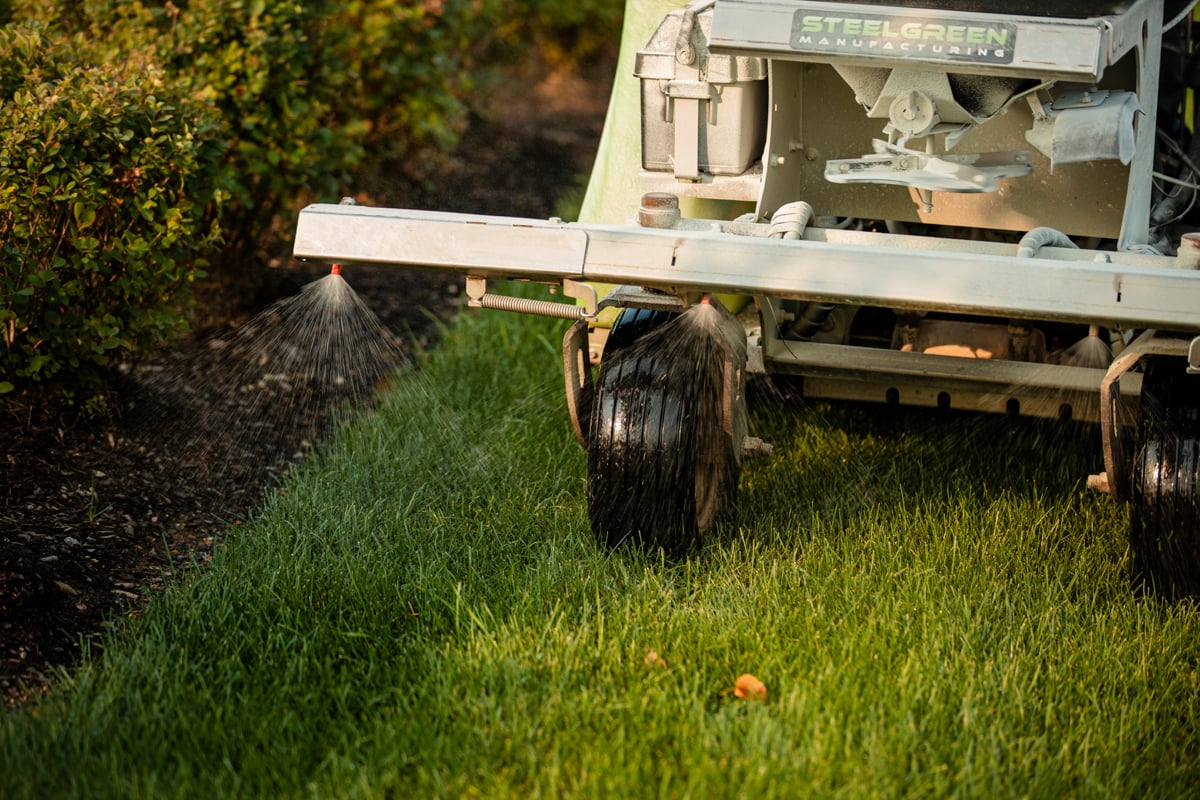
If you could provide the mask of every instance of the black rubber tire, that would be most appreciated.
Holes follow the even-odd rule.
[[[673,331],[664,325],[651,340],[604,355],[597,383],[588,453],[588,499],[591,527],[600,543],[611,548],[630,543],[678,557],[700,545],[735,499],[739,469],[731,438],[721,425],[722,363],[716,348],[656,346],[669,341]]]
[[[636,341],[645,334],[678,316],[678,312],[633,308],[622,309],[610,329],[604,347],[604,356],[613,355]]]
[[[1143,378],[1137,439],[1131,471],[1130,543],[1136,583],[1166,598],[1200,597],[1200,376],[1186,374],[1183,360],[1178,358],[1153,358],[1147,365]]]

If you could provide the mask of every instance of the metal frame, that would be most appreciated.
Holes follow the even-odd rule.
[[[295,243],[296,257],[340,263],[358,262],[466,272],[471,304],[581,320],[564,341],[568,404],[579,440],[585,443],[590,384],[589,364],[596,360],[588,336],[588,320],[607,305],[681,308],[704,292],[758,295],[764,323],[751,341],[751,361],[765,371],[804,374],[810,396],[885,401],[893,391],[904,404],[937,405],[949,393],[956,407],[1003,413],[1015,399],[1022,414],[1057,417],[1068,404],[1076,418],[1099,421],[1110,430],[1117,396],[1138,394],[1139,375],[1127,375],[1116,391],[1114,372],[1080,367],[986,359],[969,359],[824,343],[783,341],[776,336],[771,303],[779,298],[1008,318],[1079,323],[1126,330],[1168,330],[1192,339],[1191,349],[1200,352],[1200,273],[1185,260],[1141,254],[1044,247],[1036,258],[1019,257],[1017,245],[811,228],[798,241],[765,238],[771,226],[746,222],[678,219],[672,227],[609,226],[338,205],[313,205],[301,211]],[[585,306],[487,295],[486,282],[493,279],[530,280],[563,287],[566,295],[585,299]],[[598,303],[585,282],[609,283],[624,287]],[[1188,338],[1159,343],[1138,345],[1186,353]],[[1119,437],[1105,436],[1106,461],[1112,464]],[[1129,351],[1118,361],[1127,370],[1131,365]]]
[[[342,263],[358,262],[446,270],[486,278],[532,280],[557,285],[567,280],[642,286],[671,293],[718,292],[885,307],[1200,333],[1200,271],[1177,268],[1172,257],[1045,247],[1040,258],[1017,258],[1016,246],[874,233],[839,234],[811,228],[800,241],[765,239],[768,226],[710,220],[687,220],[685,229],[636,228],[432,212],[317,204],[300,211],[294,250],[297,258]]]
[[[340,263],[363,262],[466,273],[470,305],[577,319],[563,342],[568,405],[579,441],[586,447],[597,339],[589,334],[596,311],[607,306],[684,307],[704,292],[756,296],[762,321],[750,339],[749,368],[804,375],[807,393],[834,398],[898,399],[906,404],[935,405],[953,391],[957,406],[1004,412],[1018,399],[1021,413],[1054,416],[1065,398],[1090,397],[1103,432],[1106,472],[1091,484],[1118,497],[1124,486],[1118,407],[1122,396],[1140,392],[1140,376],[1131,371],[1144,356],[1185,354],[1190,372],[1200,369],[1200,271],[1185,246],[1178,259],[1159,255],[1149,247],[1149,224],[1163,0],[1135,0],[1122,14],[1073,19],[910,9],[892,6],[786,0],[719,0],[706,27],[708,52],[768,60],[769,120],[762,161],[741,175],[712,177],[698,169],[694,126],[674,130],[675,149],[684,154],[685,168],[663,173],[641,171],[642,186],[678,195],[754,202],[759,220],[806,194],[825,213],[904,221],[914,213],[906,193],[872,199],[862,188],[831,191],[815,167],[838,156],[839,133],[851,113],[862,115],[845,97],[822,94],[836,69],[885,66],[1092,84],[1117,82],[1137,95],[1143,116],[1134,126],[1133,157],[1127,169],[1114,162],[1064,166],[1028,197],[1014,180],[984,202],[941,192],[938,210],[915,188],[922,223],[1023,230],[1024,220],[1054,217],[1073,168],[1089,190],[1125,199],[1098,223],[1068,215],[1065,233],[1118,239],[1116,252],[1043,246],[1035,258],[1019,258],[1017,245],[812,228],[795,240],[770,239],[766,223],[679,218],[677,200],[668,214],[660,202],[642,205],[637,225],[619,226],[319,204],[301,211],[295,239],[296,257]],[[972,359],[780,338],[773,316],[782,300],[1077,324],[1144,333],[1105,370],[995,359]],[[834,14],[880,23],[911,18],[921,31],[982,22],[1016,32],[1011,59],[954,61],[909,54],[891,62],[859,52],[806,51],[793,40],[793,22],[806,12],[833,24]],[[986,154],[1021,135],[1042,101],[1017,104],[1032,88],[1006,101],[1017,113],[972,128],[973,145]],[[585,304],[537,301],[488,293],[488,280],[536,280]],[[677,99],[688,105],[712,98],[692,52]],[[707,0],[693,5],[678,57],[697,46],[690,23]],[[614,296],[598,301],[589,283],[617,284]],[[998,217],[1010,205],[1021,219]],[[1033,154],[1040,174],[1050,163]]]
[[[900,12],[905,20],[944,27],[991,23],[1013,29],[1017,44],[1008,63],[999,64],[962,60],[953,70],[978,75],[1035,77],[1039,80],[1099,84],[1107,70],[1132,53],[1136,73],[1133,86],[1142,109],[1142,124],[1135,124],[1135,151],[1122,190],[1125,196],[1119,231],[1111,234],[1121,250],[1145,250],[1149,245],[1149,223],[1162,27],[1162,0],[1137,0],[1121,14],[1075,19],[917,9],[873,5],[785,0],[723,0],[715,5],[706,48],[714,53],[770,59],[771,129],[761,168],[744,176],[718,178],[703,175],[698,183],[672,181],[643,170],[643,188],[701,197],[758,200],[760,215],[768,216],[778,204],[795,198],[779,196],[778,184],[797,186],[802,162],[828,159],[809,142],[796,139],[803,129],[800,106],[802,75],[789,65],[797,62],[846,68],[890,66],[938,71],[948,68],[946,58],[907,57],[890,60],[877,50],[861,55],[817,49],[806,51],[794,43],[793,23],[807,13],[824,20],[882,19]],[[988,217],[990,199],[940,195],[956,206],[955,215],[974,210]]]

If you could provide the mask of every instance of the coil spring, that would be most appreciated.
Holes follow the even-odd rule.
[[[586,309],[573,304],[500,295],[485,294],[476,301],[479,307],[499,310],[576,320],[586,318]]]

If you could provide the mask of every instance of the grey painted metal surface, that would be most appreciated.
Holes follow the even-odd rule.
[[[943,68],[947,63],[976,74],[1016,74],[1082,82],[1097,82],[1106,69],[1139,41],[1140,29],[1125,30],[1137,15],[1125,10],[1123,14],[1082,19],[907,8],[886,8],[827,2],[789,2],[785,0],[722,0],[715,10],[709,47],[715,52],[729,52],[826,63],[871,63],[883,59]]]
[[[343,263],[359,262],[447,270],[492,278],[519,278],[557,284],[566,279],[644,286],[671,292],[725,292],[917,310],[934,310],[1200,333],[1200,272],[1176,268],[1174,258],[1044,247],[1038,259],[1017,258],[1016,247],[943,239],[922,247],[919,238],[863,233],[844,242],[828,241],[829,235],[813,230],[798,242],[723,233],[723,222],[691,222],[688,230],[647,229],[418,211],[317,204],[301,211],[293,252],[298,258]]]
[[[498,264],[525,278],[558,280],[564,277],[563,264],[582,264],[587,246],[587,233],[577,230],[567,230],[560,224],[528,219],[459,214],[442,214],[348,205],[316,205],[302,210],[293,245],[296,256],[332,262],[350,262],[404,264],[488,276]]]

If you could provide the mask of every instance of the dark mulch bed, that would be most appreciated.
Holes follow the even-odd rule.
[[[254,287],[209,286],[200,294],[200,331],[179,346],[136,365],[118,380],[110,413],[102,419],[73,424],[37,422],[38,413],[25,398],[0,398],[0,690],[8,703],[19,703],[47,689],[53,671],[77,663],[82,647],[122,616],[135,615],[163,584],[205,564],[224,537],[233,535],[291,464],[311,450],[314,433],[311,424],[293,413],[269,413],[272,403],[251,403],[256,437],[233,458],[219,448],[193,446],[214,433],[195,429],[197,419],[215,417],[194,404],[210,404],[245,414],[246,387],[222,387],[210,364],[212,344],[253,318],[256,310],[327,273],[324,267],[283,262]],[[603,120],[613,62],[606,60],[583,70],[518,75],[475,116],[455,156],[426,179],[374,176],[364,190],[373,204],[545,218],[555,214],[555,201],[590,168]],[[386,328],[406,343],[433,343],[438,323],[458,307],[459,280],[454,276],[375,268],[355,268],[344,275]],[[184,392],[187,404],[174,402]]]

